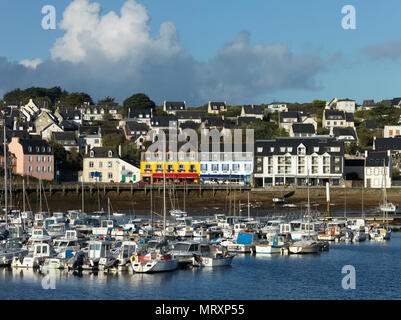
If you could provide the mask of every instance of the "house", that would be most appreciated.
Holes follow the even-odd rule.
[[[346,143],[350,143],[353,142],[357,143],[358,141],[357,135],[354,127],[331,127],[330,130],[330,135],[334,137],[338,140],[343,141]]]
[[[329,129],[333,127],[354,127],[354,118],[352,113],[344,112],[345,111],[331,110],[324,110],[323,115],[322,122],[322,126],[323,128],[327,128]]]
[[[263,120],[263,117],[264,115],[262,107],[259,105],[243,105],[241,111],[241,117],[252,117]]]
[[[77,109],[72,109],[62,108],[58,107],[54,114],[57,118],[59,123],[60,123],[64,121],[69,121],[73,123],[78,126],[81,125],[82,121],[82,117],[81,110]]]
[[[55,123],[52,123],[49,125],[41,131],[41,135],[42,139],[47,140],[51,140],[52,134],[52,133],[57,132],[64,132],[64,131],[59,125]]]
[[[203,124],[203,128],[214,129],[220,129],[224,127],[224,122],[223,118],[219,117],[210,117],[206,118]]]
[[[313,124],[309,123],[293,123],[291,127],[290,133],[290,137],[307,137],[314,136],[316,133],[315,127]]]
[[[153,116],[153,108],[145,109],[132,109],[130,108],[128,112],[129,121],[134,121],[142,123],[144,123],[149,126],[150,125],[150,121]]]
[[[14,173],[24,176],[30,176],[44,180],[54,180],[54,158],[51,147],[44,140],[36,139],[22,139],[18,137],[13,137],[9,146],[9,152],[15,156],[16,160],[16,164]]]
[[[167,181],[179,183],[199,183],[199,163],[197,147],[187,143],[181,142],[177,142],[177,149],[172,149],[174,145],[166,144],[166,152],[163,156],[163,150],[156,150],[143,152],[141,155],[141,172],[142,180],[152,183],[162,183],[165,174],[166,180]]]
[[[182,111],[186,110],[186,102],[184,101],[175,102],[173,101],[164,101],[163,107],[163,111],[168,113],[169,114],[175,114],[177,110],[178,111]]]
[[[391,188],[392,184],[392,161],[391,150],[387,150],[379,151],[373,150],[375,151],[365,151],[365,157],[364,184],[365,188]]]
[[[178,129],[178,121],[177,117],[173,116],[155,116],[151,119],[150,123],[150,127],[151,129],[160,130],[172,128]]]
[[[42,109],[34,122],[36,130],[36,134],[41,135],[42,131],[50,125],[53,124],[58,124],[58,121],[56,117],[50,112],[43,110]]]
[[[364,100],[360,108],[360,110],[370,110],[372,109],[376,106],[376,102],[373,100]]]
[[[191,121],[186,121],[188,122],[181,123],[179,126],[181,130],[181,132],[187,129],[189,129],[197,131],[201,128],[201,123],[199,123]]]
[[[385,138],[390,138],[398,136],[401,136],[401,125],[392,126],[386,125],[385,127],[384,125],[383,136]]]
[[[227,105],[226,101],[222,102],[215,102],[209,101],[208,104],[208,113],[211,114],[219,114],[227,111]]]
[[[114,106],[94,105],[90,105],[89,103],[85,103],[81,108],[82,120],[87,122],[100,121],[104,120],[105,116],[108,115],[113,119],[117,120],[122,119],[122,115],[119,112],[121,107],[119,106]]]
[[[135,143],[137,147],[141,147],[145,141],[149,141],[150,139],[149,132],[149,128],[146,124],[142,123],[134,122],[126,122],[123,128],[124,133],[126,140],[130,141]]]
[[[253,163],[253,147],[251,151],[247,150],[247,145],[232,145],[230,150],[225,150],[224,144],[217,143],[219,144],[209,144],[207,151],[202,150],[200,154],[200,183],[204,184],[217,183],[231,183],[245,185],[249,185],[252,183]]]
[[[205,119],[205,115],[206,115],[204,111],[198,111],[194,110],[196,111],[176,111],[175,116],[177,117],[178,121],[179,124],[187,122],[195,122],[200,124]]]
[[[124,159],[122,157],[122,148],[120,145],[118,149],[111,147],[96,147],[90,149],[87,145],[83,159],[83,167],[82,178],[84,183],[94,183],[101,182],[106,183],[115,182],[122,183],[132,182],[134,183],[140,181],[140,170],[137,163],[130,160]]]
[[[286,111],[288,112],[283,112],[279,113],[279,127],[284,129],[285,131],[290,132],[291,128],[293,123],[297,123],[302,122],[302,116],[296,111]]]
[[[399,98],[393,98],[391,101],[391,105],[396,108],[400,108],[401,106],[401,97],[397,97]]]
[[[315,136],[313,137],[302,137],[278,138],[274,140],[258,140],[255,142],[254,161],[254,177],[255,185],[264,187],[271,186],[291,184],[302,186],[306,186],[309,179],[311,185],[318,185],[323,186],[328,182],[332,185],[339,185],[343,177],[344,147],[344,143],[333,138]]]
[[[373,144],[373,150],[380,151],[384,151],[391,150],[393,154],[396,153],[400,153],[401,151],[401,136],[397,136],[399,137],[380,138],[374,137]]]
[[[42,106],[46,106],[47,109],[47,104],[43,103],[40,103],[32,99],[30,99],[28,103],[22,107],[21,111],[26,117],[28,122],[34,119],[36,115],[40,113],[41,107]]]
[[[341,111],[347,112],[350,113],[354,113],[356,109],[356,107],[355,100],[347,99],[343,99],[341,100],[337,100],[336,106],[335,109]]]
[[[76,136],[77,135],[73,132],[53,132],[51,136],[51,140],[54,142],[63,146],[65,150],[69,151],[74,150],[78,151],[78,144]]]
[[[102,136],[100,128],[95,126],[82,126],[80,127],[79,128],[78,135],[78,139],[79,151],[85,150],[86,146],[87,146],[91,149],[102,146]]]
[[[267,110],[270,113],[280,112],[284,112],[288,111],[288,108],[286,103],[278,102],[273,102],[269,104],[268,103]]]

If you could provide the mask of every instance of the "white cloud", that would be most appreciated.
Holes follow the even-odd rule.
[[[20,64],[28,68],[36,69],[38,65],[42,63],[43,61],[44,60],[38,58],[33,60],[25,59],[20,61]]]
[[[96,99],[107,95],[115,97],[121,101],[135,92],[145,92],[157,103],[171,99],[185,100],[194,105],[204,104],[209,100],[225,100],[229,103],[254,103],[268,93],[291,89],[316,90],[315,78],[318,73],[324,70],[326,62],[322,59],[319,50],[294,55],[289,44],[285,43],[250,45],[250,33],[244,31],[239,33],[236,39],[222,47],[217,55],[209,61],[202,63],[197,61],[181,46],[175,24],[171,22],[162,23],[157,36],[152,36],[149,24],[150,16],[145,7],[134,0],[127,0],[121,9],[120,13],[110,12],[103,14],[100,4],[86,0],[74,0],[65,10],[59,27],[66,31],[62,38],[57,39],[50,51],[52,58],[37,64],[27,59],[19,69],[4,59],[0,61],[0,90],[9,90],[26,84],[51,87],[58,85],[69,91],[86,91]],[[13,77],[4,76],[8,69],[13,71]]]

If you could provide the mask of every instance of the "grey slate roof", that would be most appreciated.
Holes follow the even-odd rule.
[[[245,105],[243,106],[245,114],[252,114],[261,115],[263,114],[263,110],[261,106],[259,105]]]
[[[255,156],[262,156],[283,155],[288,153],[293,155],[297,155],[297,148],[302,144],[306,149],[306,154],[309,155],[315,153],[320,155],[326,153],[340,156],[344,155],[344,141],[338,141],[334,138],[330,137],[321,137],[315,136],[313,137],[301,137],[303,138],[295,137],[291,138],[285,137],[278,138],[275,140],[256,140],[255,145]],[[292,151],[288,151],[288,148],[284,152],[280,150],[280,147],[292,147]],[[341,151],[331,151],[331,147],[339,147]],[[258,151],[258,147],[262,147],[262,151]],[[319,147],[319,151],[315,151],[315,147]],[[272,148],[274,148],[272,152]]]
[[[401,150],[401,136],[400,138],[396,137],[392,138],[376,138],[374,141],[374,149],[379,151],[396,150]]]
[[[389,158],[387,152],[388,151],[370,151],[369,149],[366,159],[365,166],[370,167],[383,167],[383,165],[388,166],[389,162]]]
[[[112,157],[110,158],[119,158],[118,152],[116,148],[112,147],[95,147],[90,150],[89,150],[87,154],[84,155],[84,158],[109,158],[109,151],[113,152],[112,153]],[[94,155],[93,157],[89,156],[91,155],[91,151],[93,151]]]
[[[305,123],[293,123],[292,126],[292,130],[294,134],[303,134],[301,133],[308,134],[314,134],[315,132],[315,128],[313,124]]]

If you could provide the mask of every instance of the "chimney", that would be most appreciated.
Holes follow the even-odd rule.
[[[86,144],[85,147],[85,155],[87,155],[89,151],[89,145]]]
[[[122,158],[122,145],[119,145],[118,150],[119,157]]]
[[[16,131],[17,129],[17,117],[14,117],[14,121],[13,130]]]

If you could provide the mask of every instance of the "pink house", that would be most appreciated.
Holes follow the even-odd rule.
[[[13,137],[11,142],[8,146],[9,150],[16,158],[16,163],[14,173],[24,176],[28,175],[43,180],[54,180],[54,157],[51,152],[51,148],[45,141],[38,139],[22,139],[18,137]]]

